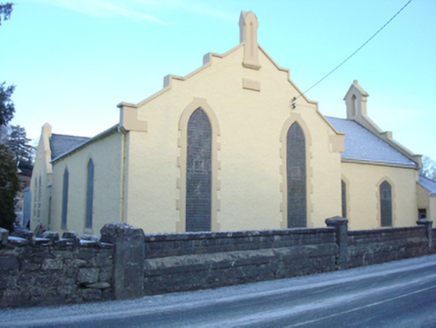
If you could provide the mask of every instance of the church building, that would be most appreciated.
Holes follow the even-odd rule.
[[[242,11],[240,18],[240,44],[223,54],[210,53],[204,56],[203,66],[184,77],[170,75],[164,78],[164,89],[136,104],[123,102],[119,104],[120,118],[118,123],[93,138],[78,137],[52,133],[50,124],[43,125],[31,182],[32,199],[31,228],[38,226],[61,232],[68,230],[84,234],[98,234],[105,223],[120,221],[141,228],[147,233],[198,231],[219,231],[313,227],[325,227],[325,218],[341,216],[349,220],[349,229],[367,229],[416,225],[418,206],[426,206],[426,216],[435,220],[434,195],[420,188],[418,170],[421,164],[421,156],[412,153],[394,140],[390,132],[383,132],[367,115],[367,92],[354,80],[345,95],[346,119],[323,116],[318,110],[318,103],[308,99],[290,79],[288,70],[279,66],[257,42],[258,19],[254,13]]]

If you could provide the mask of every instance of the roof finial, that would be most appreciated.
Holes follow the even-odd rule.
[[[243,66],[248,68],[257,69],[257,71],[261,67],[258,60],[258,48],[257,35],[258,21],[256,15],[251,11],[247,12],[242,10],[241,13],[239,22],[240,32],[240,43],[244,43],[244,53]]]

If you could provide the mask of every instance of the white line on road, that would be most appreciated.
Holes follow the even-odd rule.
[[[307,324],[311,324],[317,322],[327,319],[350,313],[358,311],[363,309],[368,308],[389,302],[410,296],[416,294],[427,291],[432,289],[436,289],[436,286],[433,286],[416,291],[401,295],[381,301],[372,303],[367,305],[355,308],[350,310],[344,311],[327,316],[320,318],[308,321],[303,322],[293,325],[287,326],[290,327],[295,327],[302,326]]]
[[[220,327],[224,326],[231,327],[236,327],[249,326],[253,324],[259,324],[263,322],[268,322],[282,318],[299,315],[306,312],[326,308],[333,308],[345,303],[351,303],[352,301],[356,301],[368,296],[372,296],[378,293],[383,295],[387,292],[394,290],[400,290],[404,287],[409,287],[415,284],[436,280],[436,274],[426,276],[387,286],[363,291],[359,293],[356,293],[352,291],[348,294],[327,298],[315,303],[310,302],[305,304],[295,306],[291,308],[287,307],[275,308],[271,311],[260,312],[246,316],[241,315],[239,318],[234,318],[230,317],[221,321],[217,320],[209,327]],[[327,316],[326,318],[314,319],[313,322],[314,322],[328,318]],[[382,301],[378,303],[374,303],[374,305],[382,303],[385,301]],[[436,286],[428,288],[429,289],[436,288]],[[423,289],[417,292],[419,292],[427,289]],[[350,312],[355,311],[352,308]],[[411,295],[416,292],[412,292]],[[297,326],[302,324],[296,324]]]

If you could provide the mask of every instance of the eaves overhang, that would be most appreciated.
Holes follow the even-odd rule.
[[[346,158],[342,157],[340,162],[349,163],[372,165],[383,166],[394,167],[412,169],[417,169],[417,165],[415,164],[410,164],[391,162],[384,161],[368,160],[364,159]]]

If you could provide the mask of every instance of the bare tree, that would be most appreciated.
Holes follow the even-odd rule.
[[[422,169],[421,167],[419,174],[429,179],[436,181],[436,163],[434,160],[427,156],[423,156],[422,159]]]

